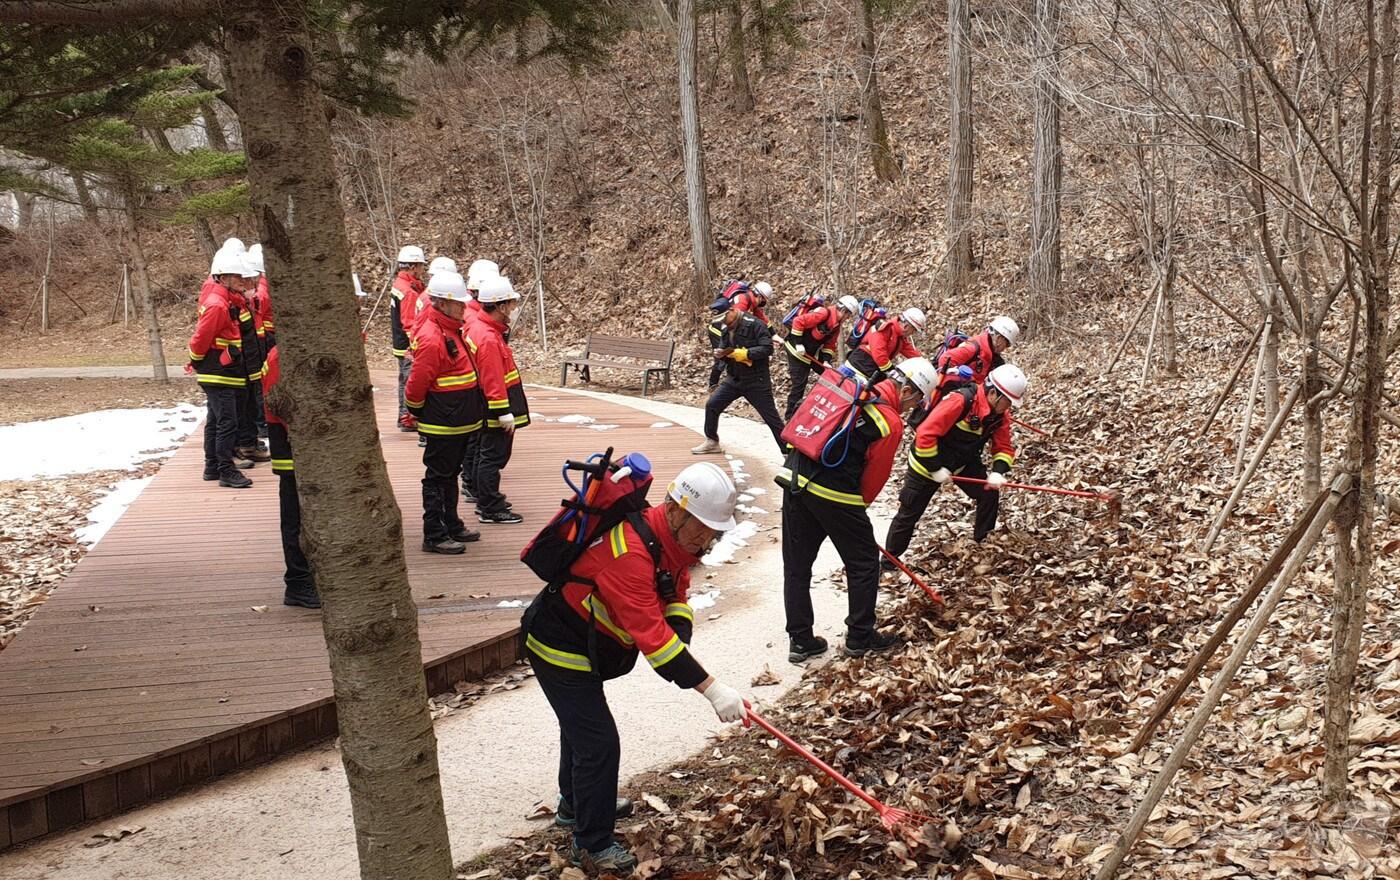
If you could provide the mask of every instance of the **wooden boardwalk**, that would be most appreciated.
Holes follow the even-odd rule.
[[[254,488],[236,492],[202,481],[202,429],[196,431],[94,549],[85,557],[0,657],[0,849],[109,814],[335,734],[336,720],[319,612],[281,606],[282,572],[275,478],[266,464],[253,470]],[[377,373],[377,414],[390,478],[405,520],[404,537],[410,579],[419,610],[425,672],[431,694],[516,662],[519,608],[499,604],[531,598],[540,584],[517,559],[521,547],[555,510],[564,492],[560,463],[616,444],[620,451],[642,450],[652,459],[659,483],[688,462],[696,434],[679,427],[651,429],[655,417],[627,407],[539,387],[530,392],[536,423],[522,432],[502,486],[527,522],[514,526],[481,526],[483,538],[460,557],[421,553],[421,452],[414,436],[394,430],[395,390],[390,375]],[[547,420],[584,413],[612,431]],[[189,511],[210,510],[215,503],[226,512],[219,527]]]

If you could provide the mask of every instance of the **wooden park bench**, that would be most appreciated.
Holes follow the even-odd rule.
[[[640,371],[643,376],[643,397],[648,395],[652,374],[663,374],[664,388],[671,385],[671,367],[675,346],[674,338],[663,341],[590,333],[583,356],[565,357],[561,366],[561,386],[566,386],[570,366],[577,370],[584,382],[591,382],[590,368],[605,367]]]

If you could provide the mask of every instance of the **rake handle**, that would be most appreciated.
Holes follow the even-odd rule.
[[[1013,417],[1012,416],[1011,421],[1014,425],[1028,429],[1043,436],[1050,436],[1050,432],[1020,420]]]
[[[893,563],[918,586],[935,602],[941,606],[945,605],[945,601],[940,592],[933,588],[920,578],[897,557],[892,554],[882,546],[877,544],[877,547],[883,555]]]
[[[1110,496],[1095,492],[1089,491],[1063,489],[1052,487],[1010,482],[1005,482],[1002,487],[1028,490],[1075,497],[1088,498],[1105,501],[1110,500]],[[984,485],[988,485],[988,481],[984,479],[954,475],[952,479],[959,482]]]
[[[779,730],[750,707],[747,716],[766,731],[775,737],[789,749],[810,763],[861,800],[883,815],[889,808],[786,734]]]

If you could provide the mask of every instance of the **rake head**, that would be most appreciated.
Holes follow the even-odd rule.
[[[920,830],[926,825],[939,821],[931,817],[880,803],[871,805],[876,811],[884,828],[892,834],[897,834],[913,845],[920,840]]]

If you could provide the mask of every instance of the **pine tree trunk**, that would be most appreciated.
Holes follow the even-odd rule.
[[[1030,303],[1029,316],[1031,329],[1052,325],[1058,313],[1058,287],[1061,276],[1061,235],[1060,198],[1063,160],[1061,151],[1058,46],[1060,0],[1035,0],[1034,47],[1035,59],[1031,233],[1029,267]]]
[[[877,179],[884,182],[893,182],[899,178],[899,167],[893,155],[880,97],[875,51],[876,41],[871,0],[857,0],[857,7],[854,11],[859,32],[857,71],[862,117],[870,150],[872,166]]]
[[[735,107],[738,111],[746,113],[754,110],[755,100],[749,76],[747,62],[747,47],[744,32],[742,0],[729,0],[729,37],[727,46],[735,95]]]
[[[145,320],[154,379],[161,382],[169,382],[158,315],[154,302],[153,292],[148,271],[148,266],[141,240],[134,194],[126,193],[123,197],[122,216],[124,223],[123,240],[130,264],[138,303]]]
[[[692,283],[696,299],[702,301],[708,297],[710,287],[716,273],[706,181],[701,124],[699,116],[696,72],[698,22],[696,0],[679,0],[677,13],[678,31],[679,92],[682,127],[682,143],[692,244],[693,274]]]
[[[1394,86],[1396,43],[1396,0],[1386,0],[1379,11],[1381,22],[1368,22],[1368,33],[1377,35],[1368,41],[1369,69],[1379,71],[1379,95],[1372,101],[1377,113],[1367,137],[1374,135],[1374,151],[1361,150],[1374,157],[1374,209],[1360,218],[1360,271],[1364,285],[1365,341],[1360,357],[1360,388],[1352,400],[1352,415],[1347,454],[1348,464],[1360,468],[1360,484],[1350,500],[1355,519],[1339,524],[1337,577],[1342,577],[1344,555],[1355,552],[1347,585],[1339,583],[1334,600],[1332,657],[1329,665],[1324,730],[1323,800],[1332,803],[1344,803],[1347,793],[1352,701],[1375,553],[1374,537],[1380,406],[1384,392],[1390,300],[1391,239],[1389,217],[1392,202]],[[1367,5],[1368,15],[1376,16],[1375,6]],[[1354,551],[1349,547],[1354,528]]]
[[[971,226],[973,181],[973,119],[969,0],[948,0],[950,89],[949,190],[946,231],[948,288],[950,293],[959,294],[966,290],[972,266]]]
[[[238,7],[226,31],[227,75],[238,106],[248,157],[252,207],[259,224],[269,280],[278,297],[278,338],[284,375],[275,394],[295,447],[303,540],[323,602],[322,618],[339,722],[342,759],[349,785],[362,878],[378,880],[450,880],[454,875],[440,786],[436,741],[428,710],[416,608],[405,571],[402,519],[389,483],[376,427],[373,397],[351,286],[350,258],[324,100],[314,78],[314,54],[303,4],[259,0]]]
[[[210,148],[221,152],[229,152],[229,144],[215,106],[212,102],[207,101],[199,105],[207,141]]]
[[[91,223],[96,224],[100,223],[100,215],[86,178],[80,173],[70,171],[69,176],[73,183],[77,198],[86,220]]]

